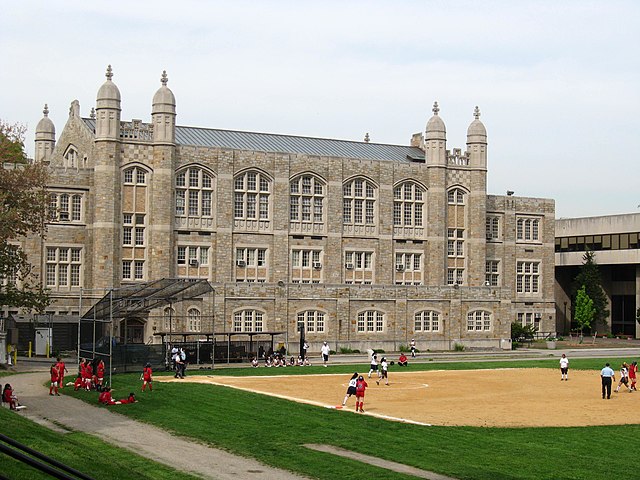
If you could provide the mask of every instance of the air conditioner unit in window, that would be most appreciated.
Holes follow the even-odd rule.
[[[347,270],[352,270],[354,267],[353,263],[347,263],[346,262],[345,267]]]
[[[396,271],[401,272],[405,270],[405,266],[402,264],[396,264]]]
[[[237,267],[244,267],[246,266],[246,262],[243,260],[237,260],[236,263]]]
[[[321,269],[322,267],[322,263],[320,262],[313,262],[313,268],[316,269]]]
[[[177,262],[177,264],[182,265],[184,265],[186,263],[185,259],[178,259]]]
[[[199,263],[197,259],[190,259],[189,261],[189,265],[192,267],[197,267]]]

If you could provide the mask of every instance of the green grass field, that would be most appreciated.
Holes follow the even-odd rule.
[[[615,467],[620,450],[633,449],[640,430],[639,425],[565,428],[514,428],[426,427],[387,421],[367,416],[359,416],[218,386],[183,383],[156,383],[154,393],[139,394],[140,402],[118,411],[132,418],[153,424],[182,436],[191,437],[242,455],[256,458],[268,464],[320,479],[368,478],[401,479],[410,477],[358,462],[305,448],[304,443],[329,444],[462,479],[605,479]],[[326,373],[349,373],[368,370],[368,365],[336,365],[328,369],[317,367],[267,369],[233,368],[187,372],[217,375],[280,375]],[[557,359],[535,361],[435,363],[412,363],[407,370],[452,369],[558,367]],[[139,374],[114,375],[115,397],[140,389]],[[599,392],[598,373],[606,359],[576,359],[571,361],[572,369],[594,369],[594,392]],[[71,392],[75,396],[95,403],[95,394]],[[451,404],[451,414],[474,405]],[[612,461],[600,461],[604,451]],[[550,391],[550,408],[554,407]],[[612,359],[613,366],[621,359]]]

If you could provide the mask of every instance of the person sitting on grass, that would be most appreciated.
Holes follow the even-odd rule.
[[[258,361],[256,357],[253,357],[251,361],[251,363],[252,367],[257,368],[259,366]]]
[[[401,353],[398,361],[398,365],[402,367],[407,366],[408,364],[408,360],[406,355],[404,354],[406,353]]]
[[[105,405],[114,405],[118,404],[117,402],[113,400],[110,387],[105,387],[98,397],[98,402]]]
[[[13,389],[8,382],[4,387],[2,394],[2,399],[3,403],[8,403],[10,410],[17,410],[19,405],[17,397],[15,394]]]

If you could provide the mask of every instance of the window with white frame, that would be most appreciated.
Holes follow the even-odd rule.
[[[137,185],[146,185],[147,176],[148,172],[140,167],[132,167],[127,169],[123,173],[123,178],[124,184]]]
[[[516,236],[518,241],[529,242],[535,242],[539,241],[540,219],[533,217],[518,217],[516,225],[517,225],[517,229]]]
[[[393,218],[394,226],[413,227],[423,227],[423,216],[426,192],[424,188],[414,182],[408,181],[399,185],[394,188],[394,203]]]
[[[188,309],[187,314],[187,327],[188,331],[193,332],[199,332],[202,330],[201,325],[201,311],[197,308],[193,307]]]
[[[440,330],[440,314],[435,311],[426,310],[424,311],[416,312],[414,316],[414,332],[436,332]]]
[[[210,220],[213,215],[213,209],[212,205],[214,194],[214,180],[212,174],[201,168],[193,166],[177,172],[175,179],[175,191],[176,199],[175,212],[176,216],[181,218],[185,224],[204,226],[210,224],[202,221],[202,216]]]
[[[258,247],[237,247],[235,251],[235,266],[236,282],[257,282],[262,283],[266,281],[268,276],[268,272],[267,249]]]
[[[297,315],[297,326],[299,331],[301,326],[304,326],[306,333],[324,333],[325,329],[325,313],[320,311],[314,310],[306,310],[308,311],[299,312]]]
[[[377,194],[377,187],[369,180],[362,178],[357,178],[348,182],[343,185],[343,221],[344,225],[371,226],[375,225],[375,214]]]
[[[263,173],[256,171],[248,171],[235,177],[234,182],[234,219],[241,220],[266,221],[270,219],[270,211],[269,207],[271,187],[271,180]]]
[[[248,309],[240,311],[234,313],[233,322],[233,332],[263,332],[265,327],[264,320],[264,313],[257,310]]]
[[[479,310],[468,312],[467,321],[467,331],[490,331],[492,328],[492,324],[491,313],[487,311]]]
[[[146,213],[148,202],[148,178],[149,172],[139,166],[131,166],[122,171],[122,178],[123,184],[121,197],[122,211],[122,281],[140,281],[146,279],[146,269],[145,260],[146,256],[147,236],[146,223],[148,219]]]
[[[516,265],[516,291],[520,294],[539,294],[540,274],[540,262],[536,261],[518,261]]]
[[[538,332],[542,318],[542,314],[538,312],[518,312],[517,315],[518,323],[524,326],[533,326]]]
[[[122,280],[133,280],[137,281],[145,279],[145,260],[123,260],[122,265]]]
[[[423,256],[422,252],[403,252],[397,251],[395,254],[395,264],[394,268],[395,272],[395,285],[423,285]]]
[[[82,248],[78,247],[60,247],[48,246],[46,249],[46,269],[45,274],[46,286],[53,289],[80,287],[81,283]]]
[[[303,229],[302,225],[308,226],[305,230],[318,231],[322,231],[324,227],[325,218],[324,207],[326,184],[318,178],[312,175],[306,174],[294,178],[290,183],[289,197],[290,201],[289,216],[290,222],[293,226],[294,230],[299,230]]]
[[[344,265],[345,271],[345,283],[350,284],[372,284],[374,279],[374,264],[373,260],[374,254],[370,251],[345,251],[345,261]]]
[[[145,247],[145,215],[141,214],[123,213],[123,246],[128,246]]]
[[[177,256],[176,258],[178,266],[185,265],[190,267],[209,266],[209,258],[210,248],[209,246],[185,245],[178,245],[177,250]]]
[[[466,192],[459,188],[452,188],[447,193],[447,200],[449,204],[465,204]]]
[[[487,215],[486,220],[486,239],[490,241],[500,240],[500,217],[495,215]]]
[[[495,287],[499,286],[499,268],[500,264],[499,260],[487,260],[485,263],[485,286],[491,286]]]
[[[357,316],[357,333],[375,333],[384,332],[385,328],[385,318],[383,312],[375,310],[369,310],[367,311],[359,312]]]
[[[447,268],[447,285],[464,285],[464,268]]]
[[[322,259],[322,250],[320,249],[294,247],[291,251],[291,279],[292,283],[321,283],[323,267]]]
[[[74,168],[79,167],[78,158],[79,160],[78,152],[77,148],[73,145],[69,145],[66,150],[63,156],[63,163],[65,167],[70,168]]]
[[[449,257],[464,257],[464,229],[454,228],[447,228],[448,234],[447,253]]]
[[[54,222],[64,222],[77,223],[82,221],[83,194],[70,192],[51,192],[49,195],[49,202],[48,213],[49,221]]]

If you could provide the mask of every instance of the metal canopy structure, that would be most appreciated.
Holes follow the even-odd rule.
[[[175,303],[200,297],[213,291],[211,284],[206,280],[172,279],[161,279],[156,281],[122,287],[114,289],[97,302],[92,308],[83,315],[82,320],[102,321],[128,317],[147,313],[153,309],[161,307],[166,304]]]

